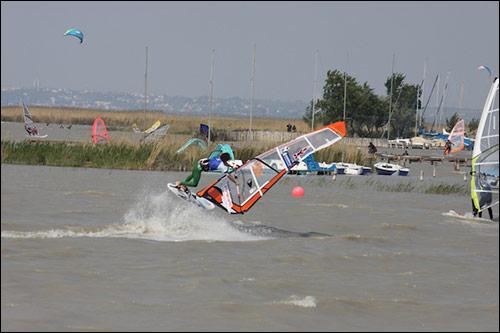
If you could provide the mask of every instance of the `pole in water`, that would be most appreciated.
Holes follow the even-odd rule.
[[[420,180],[423,181],[424,177],[424,173],[422,168],[420,171]]]
[[[436,177],[436,167],[434,163],[433,166],[433,175],[431,176]]]
[[[332,181],[336,181],[336,175],[337,175],[336,171],[333,172]]]
[[[467,173],[465,172],[464,171],[464,175],[463,179],[465,183],[467,180],[467,175],[466,177]]]

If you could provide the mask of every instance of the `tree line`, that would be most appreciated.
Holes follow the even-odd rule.
[[[367,82],[359,83],[353,76],[338,70],[328,70],[324,86],[322,98],[310,102],[303,117],[304,121],[310,124],[312,119],[313,102],[315,111],[314,118],[315,127],[344,119],[344,90],[346,95],[345,104],[345,120],[349,136],[368,137],[372,138],[381,137],[386,137],[389,131],[389,138],[402,137],[406,138],[415,136],[417,102],[420,110],[423,106],[421,85],[406,82],[406,75],[402,73],[394,73],[385,80],[386,96],[376,95]],[[450,131],[460,118],[456,112],[450,119],[446,118],[446,125]],[[469,124],[469,136],[477,127],[478,121],[474,119]],[[425,124],[425,119],[422,119],[422,124]]]

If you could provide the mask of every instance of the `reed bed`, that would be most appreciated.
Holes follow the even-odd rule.
[[[441,195],[466,195],[468,192],[468,186],[459,184],[433,184],[427,185],[409,181],[405,182],[391,183],[387,183],[372,177],[370,177],[364,182],[356,182],[350,177],[348,178],[337,182],[339,186],[351,190],[359,188],[372,188],[379,192],[408,193],[419,193]]]
[[[182,171],[191,170],[195,162],[202,158],[206,158],[210,152],[214,150],[216,145],[212,143],[205,151],[194,145],[180,153],[176,152],[184,142],[183,140],[171,140],[165,139],[155,143],[147,144],[132,144],[125,141],[110,144],[96,145],[89,143],[43,142],[34,143],[29,141],[15,142],[1,140],[1,163],[61,166],[106,168],[148,170],[165,170]],[[233,147],[236,158],[245,161],[271,148],[268,144],[256,144],[242,143]]]
[[[30,111],[35,121],[39,123],[74,124],[91,125],[97,116],[101,116],[104,120],[110,129],[119,129],[132,130],[132,126],[135,124],[142,130],[146,129],[158,120],[165,124],[170,124],[169,133],[190,134],[198,132],[200,123],[208,124],[208,117],[204,116],[167,114],[160,111],[149,111],[145,113],[142,111],[113,111],[73,108],[57,108],[30,106]],[[295,119],[258,118],[258,117],[253,119],[252,124],[253,131],[284,131],[288,122],[296,125],[298,132],[306,132],[309,130],[308,125],[301,120]],[[212,116],[211,120],[213,133],[216,135],[217,131],[234,130],[248,130],[248,118],[238,117],[220,117]],[[23,122],[22,110],[21,107],[1,107],[1,121]]]

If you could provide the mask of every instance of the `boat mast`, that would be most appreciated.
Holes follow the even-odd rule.
[[[390,95],[389,112],[389,116],[387,126],[387,138],[389,141],[390,135],[390,125],[392,109],[392,105],[393,89],[394,70],[395,54],[393,53],[392,65],[391,74],[391,80]]]
[[[211,56],[211,65],[209,83],[210,96],[209,101],[209,105],[208,132],[208,136],[207,140],[209,145],[210,145],[211,139],[211,114],[213,110],[213,89],[214,65],[215,49],[212,49]]]
[[[462,112],[463,106],[464,88],[464,81],[461,81],[459,85],[459,112],[461,117],[463,117]]]
[[[344,123],[346,119],[346,105],[347,89],[346,72],[346,70],[344,70],[344,88],[343,113],[343,119]],[[349,53],[347,53],[347,66],[349,66]]]
[[[252,124],[253,110],[254,105],[255,85],[255,72],[256,52],[256,44],[254,44],[253,47],[252,65],[251,80],[250,79],[251,86],[251,90],[250,111],[250,115],[249,128],[250,140],[253,140]]]
[[[144,113],[143,128],[146,128],[146,119],[147,101],[147,84],[148,66],[148,46],[146,46],[145,49],[145,60],[146,58],[145,65],[145,76],[144,74],[145,79],[145,83],[144,102]]]
[[[311,116],[312,114],[311,126],[311,130],[314,131],[315,110],[316,99],[316,95],[318,71],[318,58],[319,50],[316,50],[315,53],[314,75],[313,86],[313,90],[312,107],[312,111]]]
[[[425,59],[424,63],[424,67],[422,80],[421,91],[421,97],[420,95],[421,101],[423,101],[426,99],[424,98],[425,88],[426,72],[427,66],[427,59]],[[418,127],[422,127],[422,112],[420,112],[418,124]],[[419,110],[421,111],[422,109],[420,108]]]

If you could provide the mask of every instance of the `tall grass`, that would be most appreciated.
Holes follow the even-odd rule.
[[[192,146],[177,155],[176,150],[182,145],[182,141],[163,140],[155,143],[141,145],[124,142],[102,145],[95,145],[87,143],[44,142],[32,143],[27,141],[19,142],[5,141],[1,140],[1,163],[61,166],[78,167],[114,168],[121,169],[156,170],[170,170],[181,171],[190,170],[195,162],[202,158],[206,158],[211,151],[215,149],[215,143],[206,150],[200,149],[196,146]],[[246,143],[233,147],[236,158],[245,161],[271,148],[264,144],[252,145]]]
[[[127,169],[146,169],[145,162],[150,154],[152,146],[146,145],[136,147],[124,144],[112,145],[75,144],[42,142],[34,144],[27,142],[11,142],[2,140],[1,145],[1,159],[2,163],[60,166],[79,167],[114,168]]]
[[[350,177],[337,183],[342,187],[351,190],[359,187],[370,188],[374,189],[378,192],[408,193],[418,193],[442,195],[454,195],[452,194],[465,195],[468,193],[468,187],[463,184],[432,184],[428,185],[410,181],[394,183],[387,183],[370,176],[364,183],[360,182],[356,182]]]
[[[105,121],[107,125],[110,129],[119,128],[132,130],[132,125],[136,124],[139,128],[143,130],[149,127],[157,120],[170,124],[169,133],[186,134],[191,134],[199,131],[199,123],[208,123],[208,117],[204,116],[184,115],[178,115],[168,114],[158,111],[149,111],[144,114],[142,111],[115,111],[97,110],[77,108],[59,108],[41,107],[31,106],[30,110],[36,122],[42,123],[71,124],[76,124],[91,125],[97,116],[101,116]],[[292,123],[296,125],[298,132],[309,132],[308,125],[301,120],[295,119],[286,119],[264,118],[257,117],[253,119],[252,126],[253,130],[273,131],[285,131],[287,123]],[[241,117],[217,117],[212,116],[211,121],[213,130],[216,135],[218,131],[233,130],[248,130],[248,119]],[[19,107],[1,107],[1,121],[23,122],[22,109]]]

